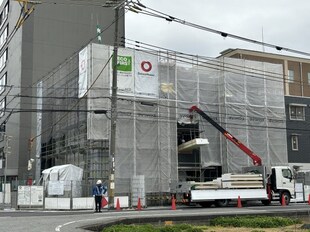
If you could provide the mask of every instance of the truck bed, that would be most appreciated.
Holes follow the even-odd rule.
[[[210,201],[227,199],[230,200],[237,200],[239,195],[241,200],[267,200],[268,196],[265,188],[257,189],[215,189],[195,190],[191,190],[191,202],[197,202]]]

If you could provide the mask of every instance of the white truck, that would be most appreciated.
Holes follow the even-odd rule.
[[[213,204],[220,206],[224,206],[228,205],[230,201],[239,199],[244,202],[261,200],[264,205],[269,205],[273,201],[278,201],[287,205],[290,203],[290,199],[295,197],[295,184],[293,170],[287,166],[276,166],[267,171],[265,167],[262,164],[261,158],[252,151],[236,138],[223,128],[216,122],[196,106],[192,106],[190,110],[191,113],[196,112],[220,131],[223,135],[237,146],[250,157],[252,158],[254,166],[250,167],[244,169],[244,174],[223,174],[221,177],[209,182],[200,182],[180,183],[176,192],[182,191],[183,201],[190,203],[197,203],[204,207],[207,207]]]
[[[287,205],[290,203],[290,199],[295,197],[293,173],[289,167],[285,166],[277,166],[271,168],[271,175],[266,174],[265,168],[262,165],[259,169],[256,167],[249,167],[249,172],[244,174],[223,174],[221,177],[209,182],[193,182],[182,185],[184,186],[179,185],[180,189],[182,187],[184,192],[183,197],[190,203],[197,203],[204,207],[208,207],[214,204],[217,206],[227,206],[230,201],[237,201],[239,197],[242,202],[251,201],[260,201],[265,205],[269,205],[273,201],[278,201]]]

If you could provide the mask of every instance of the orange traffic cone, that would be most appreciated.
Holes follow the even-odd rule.
[[[141,201],[139,197],[138,199],[137,210],[141,210],[142,209],[141,205]]]
[[[242,208],[242,205],[240,196],[238,196],[237,206],[238,208]]]
[[[283,194],[281,200],[281,205],[284,206],[286,206],[285,198]]]
[[[308,205],[310,205],[310,193],[308,196]]]
[[[121,210],[120,205],[119,198],[117,198],[116,210],[119,211]]]
[[[172,196],[172,205],[171,210],[176,210],[176,205],[174,196]]]

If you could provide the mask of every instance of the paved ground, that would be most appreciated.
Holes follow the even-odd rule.
[[[134,210],[110,211],[106,210],[102,213],[95,213],[92,211],[51,211],[29,210],[0,210],[0,223],[1,227],[0,231],[18,232],[22,231],[39,232],[45,231],[80,232],[85,232],[85,228],[95,227],[99,230],[105,225],[119,223],[147,223],[152,222],[158,224],[164,224],[165,221],[178,221],[196,223],[205,223],[211,218],[223,215],[243,215],[256,214],[283,215],[293,217],[309,217],[310,207],[307,203],[300,203],[287,206],[282,206],[278,204],[270,206],[252,205],[238,208],[234,205],[223,208],[217,208],[183,207],[177,206],[177,210],[171,210],[171,207],[150,207],[140,211]]]

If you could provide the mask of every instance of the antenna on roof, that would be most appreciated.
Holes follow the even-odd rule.
[[[264,36],[263,25],[262,27],[262,51],[265,52],[264,41]]]

